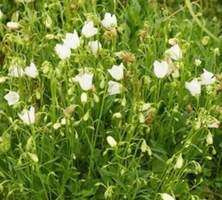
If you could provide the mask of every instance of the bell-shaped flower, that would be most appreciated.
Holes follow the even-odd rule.
[[[22,77],[24,75],[24,71],[20,66],[14,65],[15,66],[11,66],[9,69],[8,76],[15,77]]]
[[[201,84],[204,85],[208,85],[213,84],[216,80],[216,78],[215,78],[213,73],[210,72],[205,69],[202,70],[205,72],[202,73],[200,77],[201,79]]]
[[[36,123],[35,122],[35,109],[32,105],[29,110],[25,109],[19,114],[18,115],[21,120],[26,124],[28,125]]]
[[[9,106],[16,104],[18,102],[20,97],[18,93],[14,91],[9,91],[4,97],[4,98],[8,103]]]
[[[82,29],[82,35],[83,35],[87,38],[89,38],[97,34],[98,30],[98,29],[94,27],[94,25],[93,21],[86,21],[84,24],[83,28]]]
[[[153,65],[154,65],[154,74],[159,78],[163,78],[169,74],[171,70],[170,71],[170,67],[169,65],[166,61],[162,61],[160,62],[156,60]]]
[[[182,57],[182,51],[178,44],[173,45],[170,49],[169,47],[168,51],[167,49],[165,53],[170,56],[173,60],[180,60]]]
[[[114,66],[110,69],[108,69],[109,74],[113,77],[111,78],[113,78],[118,81],[123,79],[124,75],[124,65],[122,63],[119,65],[112,65]]]
[[[122,89],[122,85],[120,83],[113,81],[109,81],[108,84],[108,91],[109,95],[113,95],[121,93]]]
[[[91,51],[95,56],[97,53],[102,47],[101,43],[97,40],[95,41],[90,41],[89,44],[88,44]]]
[[[85,72],[83,73],[82,71],[81,73],[76,76],[75,76],[73,80],[79,83],[80,87],[85,91],[87,91],[93,88],[93,74],[91,73]]]
[[[64,44],[58,44],[55,46],[55,50],[56,54],[60,57],[59,58],[63,60],[69,58],[71,55],[71,51],[69,47],[68,47]]]
[[[199,81],[195,78],[196,79],[191,80],[193,81],[187,82],[185,84],[185,88],[192,94],[190,95],[196,96],[200,95],[201,91],[201,82]]]
[[[80,39],[76,30],[75,29],[73,33],[66,33],[66,36],[64,40],[63,41],[65,46],[72,49],[77,49],[80,45]]]
[[[20,26],[18,22],[9,21],[11,22],[7,22],[7,25],[6,23],[7,28],[11,30],[15,30],[19,29]]]
[[[118,26],[117,25],[117,20],[115,14],[111,15],[111,13],[105,13],[104,19],[101,21],[103,27],[107,29],[114,27]]]
[[[30,77],[32,78],[36,78],[38,75],[38,71],[35,64],[33,63],[31,63],[30,66],[26,67],[25,70],[25,74]]]

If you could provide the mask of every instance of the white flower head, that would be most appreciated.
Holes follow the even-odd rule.
[[[113,147],[117,146],[117,142],[115,140],[112,136],[107,136],[107,138],[106,139],[108,144],[112,147]]]
[[[20,27],[19,23],[11,21],[12,22],[9,22],[5,25],[11,30],[16,30]]]
[[[21,120],[26,124],[28,125],[36,123],[35,122],[35,109],[32,105],[29,110],[25,109],[19,114],[18,115]]]
[[[170,195],[166,193],[161,193],[160,195],[162,199],[163,200],[175,200],[175,198]]]
[[[81,73],[76,76],[75,75],[74,81],[78,82],[81,88],[85,91],[87,91],[93,88],[93,75],[92,73],[84,72],[85,73]]]
[[[109,81],[108,84],[108,91],[109,95],[113,95],[121,93],[122,89],[122,85],[120,83],[113,81]]]
[[[156,60],[153,65],[154,65],[154,74],[159,78],[163,78],[169,74],[171,70],[169,65],[166,61],[162,61],[160,62]]]
[[[12,77],[22,77],[24,75],[24,71],[20,66],[14,65],[15,66],[11,66],[9,69],[8,75]]]
[[[18,93],[14,91],[9,91],[4,97],[5,100],[7,101],[9,106],[16,104],[19,100],[19,98],[20,98]]]
[[[102,47],[101,43],[97,40],[95,41],[90,41],[89,44],[88,44],[91,51],[94,55],[97,54],[97,53]]]
[[[58,44],[55,46],[55,50],[56,54],[60,57],[59,58],[63,60],[69,58],[71,56],[71,52],[70,48],[63,44]]]
[[[200,77],[201,79],[201,84],[204,85],[208,85],[213,84],[216,80],[216,78],[215,78],[213,73],[210,72],[205,69],[202,70],[205,72],[202,73]]]
[[[80,45],[80,39],[76,30],[75,29],[73,33],[66,33],[66,36],[64,40],[63,41],[65,46],[72,49],[77,49]]]
[[[118,26],[117,25],[117,20],[115,14],[111,15],[111,13],[105,13],[104,19],[101,21],[103,27],[107,29],[114,27]]]
[[[116,80],[118,81],[123,79],[124,75],[124,65],[122,63],[119,65],[112,65],[114,66],[110,69],[108,69],[109,74]]]
[[[167,49],[165,53],[169,55],[173,60],[180,60],[182,57],[182,51],[179,46],[180,45],[176,44],[174,45],[170,48],[168,50]]]
[[[201,91],[201,82],[199,81],[195,78],[196,79],[191,80],[193,81],[187,82],[185,84],[185,88],[192,94],[190,95],[196,96],[200,95]]]
[[[84,24],[83,28],[82,29],[82,35],[83,35],[87,38],[89,38],[97,34],[98,30],[98,29],[94,27],[94,25],[93,21],[86,21]]]
[[[32,78],[36,78],[38,75],[38,71],[35,64],[33,63],[31,63],[30,66],[26,67],[25,70],[25,74],[30,77]]]

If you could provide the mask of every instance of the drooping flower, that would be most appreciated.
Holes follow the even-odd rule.
[[[211,133],[212,132],[209,132],[206,138],[207,145],[212,145],[213,143],[213,137]]]
[[[36,123],[35,122],[35,109],[32,105],[29,110],[25,109],[19,114],[18,115],[21,120],[26,124],[28,125]]]
[[[71,52],[70,48],[63,44],[58,44],[55,46],[55,50],[56,54],[60,57],[59,58],[63,60],[69,58],[71,56]]]
[[[85,104],[87,102],[88,98],[88,97],[87,93],[84,92],[82,93],[80,98],[82,103]]]
[[[160,195],[162,199],[163,200],[175,200],[175,198],[170,195],[166,193],[161,193]]]
[[[82,29],[82,35],[83,35],[87,38],[89,38],[97,34],[98,30],[98,29],[94,27],[94,25],[93,21],[86,21]]]
[[[20,98],[18,93],[14,91],[9,91],[4,97],[5,100],[7,101],[9,106],[16,104],[19,100],[19,98]]]
[[[93,88],[93,82],[92,84],[93,79],[93,75],[92,73],[84,72],[85,73],[81,73],[76,76],[75,76],[73,80],[79,83],[80,87],[85,91],[87,91]]]
[[[191,80],[193,81],[187,82],[185,84],[185,88],[192,94],[190,95],[196,96],[200,95],[201,91],[201,82],[199,81],[195,78],[196,79]]]
[[[174,60],[178,60],[182,58],[182,52],[178,44],[173,45],[171,48],[170,47],[167,51],[166,49],[166,54],[167,54]]]
[[[118,81],[123,79],[124,75],[124,66],[122,63],[119,65],[113,65],[111,69],[108,69],[109,74],[116,80]]]
[[[202,73],[200,77],[201,79],[201,84],[204,85],[208,85],[213,84],[216,80],[216,78],[215,78],[213,73],[210,72],[205,69],[202,70],[205,72]]]
[[[64,40],[63,41],[65,46],[72,49],[77,49],[80,45],[80,39],[76,30],[75,29],[73,33],[66,33],[66,36]]]
[[[108,91],[109,95],[113,95],[121,93],[122,87],[123,86],[119,83],[114,81],[109,81],[108,84]]]
[[[6,26],[11,30],[16,30],[20,27],[19,23],[11,21],[7,23]]]
[[[159,78],[163,78],[169,74],[170,72],[170,68],[169,64],[165,61],[162,61],[160,62],[156,60],[153,65],[154,65],[154,74]]]
[[[104,28],[108,29],[114,27],[118,26],[117,25],[117,20],[115,14],[111,15],[111,13],[105,13],[105,14],[104,18],[101,22]]]
[[[97,40],[95,41],[90,41],[89,44],[88,43],[90,49],[94,55],[97,54],[97,53],[102,47],[101,43]]]
[[[35,64],[33,63],[31,63],[30,66],[26,67],[25,70],[25,74],[30,77],[32,78],[36,78],[38,75],[38,71]]]
[[[9,69],[8,76],[15,77],[22,77],[24,75],[24,71],[20,66],[14,65],[15,66],[11,66]]]
[[[2,11],[0,9],[0,21],[2,19],[4,15]]]
[[[115,139],[111,136],[107,136],[107,138],[106,139],[108,144],[112,147],[118,146],[117,145],[117,143]]]

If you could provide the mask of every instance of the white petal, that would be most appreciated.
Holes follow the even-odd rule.
[[[93,74],[89,73],[81,73],[77,75],[74,79],[74,80],[78,82],[80,86],[83,90],[87,91],[93,88],[93,84],[92,82],[93,78]]]
[[[109,95],[113,95],[121,93],[122,87],[123,86],[119,83],[114,81],[109,81],[108,84],[108,91]]]
[[[14,65],[16,66],[12,66],[9,68],[9,72],[8,75],[12,77],[22,77],[24,75],[24,71],[23,70],[21,67]]]
[[[87,38],[89,38],[97,34],[98,30],[98,29],[94,27],[94,23],[91,21],[86,21],[82,29],[82,34]]]
[[[25,70],[25,74],[30,77],[32,78],[36,78],[38,75],[38,71],[34,63],[31,63],[30,66],[26,67]]]
[[[59,58],[63,60],[70,57],[71,53],[71,52],[70,48],[63,44],[57,44],[55,47],[55,51],[59,57]]]
[[[213,84],[216,80],[216,78],[215,78],[213,73],[210,72],[205,69],[204,70],[203,74],[202,72],[200,79],[201,77],[201,84],[204,85],[208,85]]]
[[[35,120],[35,109],[32,105],[29,110],[25,109],[19,114],[18,114],[20,118],[24,123],[28,125],[33,124],[34,124]]]
[[[154,74],[159,78],[163,78],[169,74],[170,73],[170,69],[169,64],[165,61],[160,61],[162,62],[156,61],[154,63]]]
[[[123,70],[124,72],[124,67],[122,63],[119,65],[112,65],[114,66],[110,69],[108,69],[108,71],[113,78],[118,81],[123,79],[124,75]]]
[[[95,41],[90,41],[88,45],[89,45],[90,49],[91,50],[93,54],[97,54],[98,51],[102,48],[101,43],[97,40]]]
[[[166,51],[167,55],[168,53],[170,57],[174,60],[178,60],[182,58],[182,52],[178,44],[173,45],[170,49],[169,49]]]
[[[187,82],[185,84],[185,88],[190,91],[190,92],[193,96],[197,96],[200,95],[201,91],[201,83],[196,79],[191,80],[193,81]]]
[[[105,14],[104,18],[101,22],[103,26],[103,27],[108,29],[112,27],[116,27],[117,25],[117,20],[115,15],[114,14],[112,15],[109,13],[105,13]]]
[[[12,105],[16,104],[19,100],[19,98],[20,98],[18,93],[13,91],[9,91],[11,92],[8,92],[4,97],[6,101],[7,99],[8,105]]]
[[[74,30],[74,33],[67,33],[65,39],[63,41],[65,46],[72,49],[77,49],[80,45],[80,39],[76,30]]]

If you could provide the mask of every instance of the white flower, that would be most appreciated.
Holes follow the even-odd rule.
[[[180,154],[177,159],[176,163],[174,167],[174,169],[178,169],[182,168],[183,164],[184,161],[181,153]]]
[[[159,78],[163,78],[169,74],[170,72],[170,68],[169,64],[165,61],[162,61],[160,62],[156,60],[153,65],[154,65],[154,74]]]
[[[72,49],[77,49],[80,45],[80,39],[76,30],[74,30],[74,33],[66,33],[66,36],[64,40],[63,41],[65,46]]]
[[[35,109],[32,105],[29,110],[25,109],[19,114],[18,115],[19,117],[25,124],[30,125],[30,124],[34,124],[35,120]]]
[[[208,85],[213,84],[216,80],[213,73],[210,72],[205,69],[202,69],[205,71],[201,74],[200,79],[201,77],[201,84],[204,85]]]
[[[109,81],[108,84],[108,91],[109,95],[113,95],[121,93],[122,85],[120,83],[113,81]]]
[[[160,194],[162,199],[165,200],[175,200],[175,198],[170,195],[166,193],[162,193]]]
[[[77,81],[82,89],[85,91],[89,90],[93,88],[93,84],[92,82],[93,78],[93,74],[85,72],[86,73],[81,73],[77,75],[74,79],[74,81]]]
[[[89,47],[93,54],[97,54],[98,51],[102,48],[101,43],[97,40],[95,41],[90,41],[88,45],[89,45]]]
[[[117,25],[117,20],[115,15],[114,14],[112,15],[109,13],[105,13],[105,14],[104,18],[101,22],[103,26],[104,27],[108,29],[112,27],[116,27]]]
[[[5,25],[11,30],[17,30],[19,27],[20,26],[19,23],[15,22],[11,22],[13,21],[9,22]]]
[[[38,71],[34,63],[31,63],[30,66],[26,67],[25,70],[25,74],[30,77],[32,78],[36,78],[38,75]]]
[[[94,27],[94,25],[93,21],[86,21],[82,29],[82,34],[87,38],[89,38],[97,34],[98,30],[98,29]]]
[[[124,75],[123,70],[124,72],[124,65],[122,63],[119,65],[112,65],[114,66],[110,69],[108,69],[108,71],[113,78],[118,81],[123,79]]]
[[[19,98],[20,98],[18,93],[13,91],[9,91],[4,97],[5,100],[7,100],[9,106],[12,105],[16,104],[19,100]]]
[[[196,96],[200,95],[201,91],[201,82],[196,79],[191,80],[193,81],[187,82],[185,84],[185,88],[190,91],[191,95]]]
[[[166,54],[167,54],[174,60],[178,60],[182,58],[182,52],[178,44],[174,44],[176,45],[173,45],[170,49],[166,50]]]
[[[55,47],[55,51],[59,57],[59,58],[63,60],[70,57],[71,53],[71,52],[70,48],[63,44],[57,44]]]
[[[19,66],[15,65],[16,66],[12,66],[9,68],[9,72],[8,75],[12,77],[21,77],[25,74],[24,73],[23,69]]]
[[[114,147],[118,144],[117,143],[113,137],[111,136],[107,136],[106,141],[107,139],[107,143],[112,147]]]

